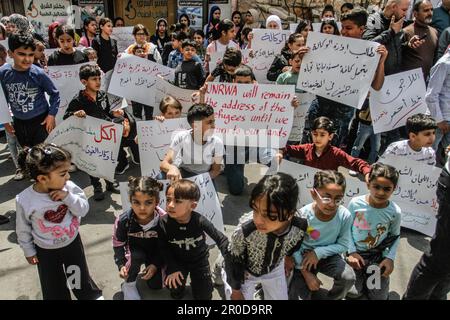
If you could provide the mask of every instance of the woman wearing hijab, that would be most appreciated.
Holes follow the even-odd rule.
[[[266,20],[266,27],[267,29],[271,29],[282,30],[282,23],[280,18],[276,15],[270,15]]]
[[[259,14],[258,10],[254,9],[249,9],[246,14],[245,18],[246,24],[245,22],[244,28],[247,27],[252,29],[261,28],[261,24],[258,22]]]
[[[206,41],[207,40],[210,38],[211,34],[211,32],[218,23],[220,22],[221,10],[218,6],[212,6],[210,11],[209,16],[208,24],[204,26],[204,32]]]
[[[25,16],[18,14],[12,14],[9,18],[8,24],[10,31],[10,33],[18,32],[27,33],[34,33],[34,29],[30,22]]]

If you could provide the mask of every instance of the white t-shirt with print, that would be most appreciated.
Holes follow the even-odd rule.
[[[434,166],[436,163],[436,158],[434,149],[431,147],[423,147],[420,151],[416,151],[411,148],[408,143],[408,140],[403,140],[401,141],[395,142],[389,145],[382,157],[382,158],[388,155],[404,156],[412,160],[424,163],[430,165]]]

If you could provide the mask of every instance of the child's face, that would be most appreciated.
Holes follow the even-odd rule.
[[[21,47],[13,51],[9,51],[9,53],[11,57],[14,61],[14,68],[19,71],[25,71],[29,69],[34,62],[34,52],[31,48],[27,48]]]
[[[229,74],[232,75],[234,75],[237,68],[238,67],[232,66],[231,66],[224,64],[223,66],[225,71]]]
[[[201,121],[201,132],[203,141],[207,141],[207,138],[212,135],[213,135],[215,128],[215,121],[214,114],[210,116],[206,118],[205,118]],[[200,128],[196,127],[196,124],[194,124],[194,131],[196,131]]]
[[[273,216],[277,216],[278,214],[275,206],[273,204],[270,209],[270,213],[268,213],[267,202],[267,196],[265,193],[264,195],[256,199],[253,206],[253,221],[258,231],[264,234],[273,233],[277,233],[281,232],[286,229],[289,224],[291,219],[287,221],[271,220],[268,215]]]
[[[341,22],[342,24],[341,35],[347,37],[353,38],[360,39],[364,31],[365,26],[359,26],[352,21],[350,20],[345,20]]]
[[[134,55],[138,56],[142,58],[145,58],[146,57],[145,50],[143,49],[136,49]]]
[[[194,37],[194,41],[195,41],[197,45],[202,46],[203,44],[204,38],[197,34],[195,34]]]
[[[43,58],[44,57],[44,53],[45,47],[42,43],[38,42],[37,41],[36,46],[35,54],[34,56],[36,60],[39,60]]]
[[[299,73],[300,71],[300,69],[302,60],[298,55],[291,59],[289,61],[292,68],[291,69],[292,74],[293,73]]]
[[[182,49],[182,51],[183,57],[185,61],[190,61],[196,53],[196,51],[195,47],[189,46],[187,46]]]
[[[166,196],[166,211],[169,216],[174,219],[178,222],[186,223],[190,220],[191,212],[197,207],[197,202],[190,200],[175,199],[174,191],[174,187],[169,187]]]
[[[45,175],[39,175],[37,178],[38,183],[42,184],[44,188],[48,190],[49,192],[55,190],[62,190],[66,183],[70,179],[70,175],[68,171],[70,167],[70,162],[67,161],[60,164],[56,169]]]
[[[239,14],[235,14],[232,19],[233,23],[237,26],[241,23],[241,16]]]
[[[135,192],[131,198],[131,206],[139,224],[146,224],[150,222],[153,218],[155,209],[159,201],[154,197],[144,193],[140,192]]]
[[[92,34],[96,34],[97,30],[97,25],[96,21],[92,21],[88,24],[87,29],[87,31]]]
[[[179,48],[180,46],[180,41],[179,41],[175,39],[173,39],[172,44],[172,48],[175,50]]]
[[[140,44],[144,44],[145,43],[147,39],[147,35],[146,34],[143,30],[139,30],[135,35],[135,39],[136,43]]]
[[[424,147],[431,147],[433,144],[435,140],[435,129],[430,129],[428,130],[424,130],[417,133],[419,134],[410,133],[410,138],[413,143],[417,146]]]
[[[336,213],[339,206],[343,200],[344,196],[344,191],[341,185],[330,183],[320,188],[311,190],[311,194],[319,211],[326,216],[332,216]]]
[[[163,115],[165,119],[171,119],[180,118],[181,114],[181,110],[177,108],[171,107],[173,106],[168,106],[165,113]]]
[[[307,38],[310,31],[311,31],[311,28],[308,24],[301,32],[301,34],[305,40],[305,42]]]
[[[186,26],[188,26],[188,19],[184,16],[180,19],[180,23],[182,23]]]
[[[240,84],[250,84],[254,83],[254,82],[251,76],[244,76],[246,77],[240,76],[236,76],[234,82]]]
[[[334,18],[334,16],[333,12],[329,11],[327,11],[322,15],[322,19],[330,19]]]
[[[89,80],[82,80],[83,85],[85,85],[87,91],[96,92],[100,90],[101,84],[101,77],[99,76],[92,76],[87,79]]]
[[[290,44],[288,44],[289,50],[292,52],[298,51],[300,48],[304,46],[304,38],[300,37],[296,39],[296,41]]]
[[[232,28],[225,33],[223,30],[222,35],[222,36],[224,40],[230,41],[234,39],[235,39],[236,35],[236,32],[234,28]]]
[[[314,144],[316,148],[323,149],[330,143],[333,138],[334,134],[330,134],[330,133],[323,129],[317,129],[312,131],[312,139]]]
[[[164,23],[160,23],[158,26],[158,32],[162,34],[165,33],[166,29],[166,25]]]
[[[89,61],[97,61],[97,54],[95,50],[91,50],[93,51],[89,51],[88,56]]]
[[[67,34],[62,34],[64,35],[60,35],[57,40],[62,53],[68,54],[72,54],[73,53],[73,49],[74,39],[70,36]]]
[[[327,34],[334,34],[334,27],[331,25],[328,24],[324,25],[322,29],[322,33]]]
[[[112,23],[109,22],[104,25],[105,26],[100,26],[101,29],[103,33],[104,33],[109,36],[110,35],[112,34],[113,28],[113,27]]]
[[[395,187],[394,183],[390,180],[386,178],[382,177],[378,177],[369,182],[368,187],[370,195],[370,205],[375,207],[379,207],[384,208],[388,203],[389,199],[394,191]]]

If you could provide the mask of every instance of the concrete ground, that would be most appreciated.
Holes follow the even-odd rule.
[[[6,147],[4,135],[0,139],[0,213],[7,216],[12,220],[7,224],[0,226],[0,299],[22,299],[27,300],[42,299],[37,271],[36,267],[28,265],[18,244],[15,229],[15,211],[9,211],[15,209],[15,196],[31,184],[28,180],[17,182],[12,180],[15,169]],[[121,288],[121,280],[118,275],[118,271],[114,263],[111,238],[115,217],[122,213],[120,195],[108,195],[104,201],[96,202],[92,200],[93,190],[85,173],[79,171],[71,174],[71,179],[84,190],[89,199],[91,211],[82,221],[80,231],[92,277],[103,292],[105,299],[122,299]],[[402,228],[401,240],[395,264],[395,269],[391,277],[390,291],[390,298],[394,300],[400,299],[404,292],[411,272],[423,252],[429,245],[429,238],[417,232]],[[217,182],[219,198],[222,206],[224,223],[227,235],[231,234],[242,214],[249,211],[248,202],[249,192],[261,176],[261,167],[255,163],[245,167],[245,175],[248,180],[247,188],[242,196],[233,196],[228,194],[225,176],[219,176]],[[166,290],[151,292],[140,283],[139,287],[143,299],[170,299]],[[125,181],[129,175],[140,175],[140,168],[132,163],[130,168],[124,175],[116,177],[118,181]],[[210,261],[212,266],[219,250],[215,248],[211,250]],[[214,290],[214,299],[221,299],[222,291],[220,287]],[[325,288],[330,288],[330,279],[321,276]],[[186,295],[187,300],[191,295]]]

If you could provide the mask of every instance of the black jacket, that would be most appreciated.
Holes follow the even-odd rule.
[[[290,51],[289,50],[285,50],[283,49],[281,53],[282,54],[277,55],[274,60],[267,74],[267,79],[270,81],[276,81],[278,77],[281,73],[283,73],[282,69],[287,66],[289,66]]]

